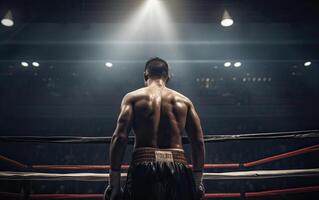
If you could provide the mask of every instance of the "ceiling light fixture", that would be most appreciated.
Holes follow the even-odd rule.
[[[226,9],[223,14],[222,21],[221,19],[221,24],[223,27],[227,27],[232,26],[234,22],[229,13]]]
[[[13,16],[12,18],[12,13],[9,9],[9,12],[8,10],[4,17],[1,21],[1,24],[7,27],[10,27],[14,25]]]

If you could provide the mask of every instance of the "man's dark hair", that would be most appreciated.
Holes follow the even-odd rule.
[[[166,61],[160,58],[156,57],[154,58],[152,58],[146,62],[144,72],[148,71],[148,76],[151,78],[168,78],[168,73],[169,69],[168,65]]]

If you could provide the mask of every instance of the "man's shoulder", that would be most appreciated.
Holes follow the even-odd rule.
[[[123,98],[124,99],[130,101],[131,101],[139,97],[140,97],[140,96],[145,94],[145,88],[141,88],[134,90],[127,93]]]
[[[174,96],[176,98],[179,100],[180,100],[187,104],[191,104],[192,103],[190,99],[184,95],[179,92],[176,91],[172,89],[168,88],[168,89]]]
[[[147,91],[147,88],[143,87],[145,88],[140,88],[133,91],[127,93],[124,97],[124,99],[131,101],[134,101],[145,97],[149,97],[149,95]],[[169,96],[173,97],[176,101],[179,101],[184,103],[188,105],[188,106],[192,105],[192,103],[190,99],[181,93],[169,88],[167,88],[165,89],[169,92]]]
[[[126,96],[132,97],[141,95],[145,94],[145,88],[141,88],[137,89],[127,93]]]

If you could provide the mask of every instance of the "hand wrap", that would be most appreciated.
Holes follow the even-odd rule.
[[[121,188],[120,181],[121,175],[120,171],[116,171],[112,170],[110,172],[110,183],[107,187],[104,193],[104,199],[107,200],[120,200],[122,199],[123,189]]]
[[[203,173],[201,172],[193,172],[195,185],[196,187],[198,199],[203,200],[205,199],[205,188],[203,182]]]

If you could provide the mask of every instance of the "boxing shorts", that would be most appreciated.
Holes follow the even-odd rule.
[[[124,189],[123,200],[199,200],[194,181],[192,170],[188,167],[184,152],[182,149],[167,149],[145,148],[137,148],[133,153],[132,160],[128,172],[126,183]]]

